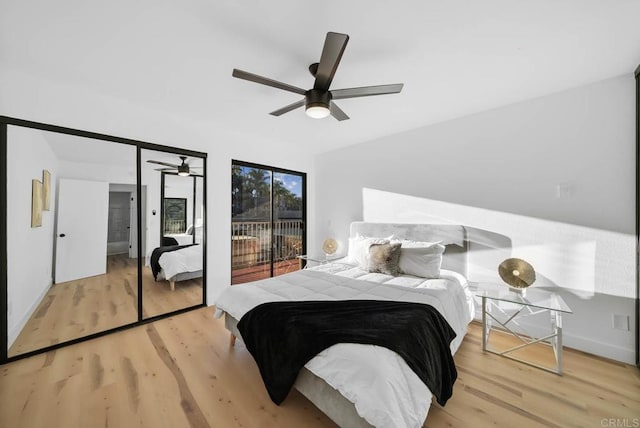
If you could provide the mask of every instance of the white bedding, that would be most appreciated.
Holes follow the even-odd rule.
[[[457,273],[443,270],[440,279],[425,279],[405,275],[397,277],[381,274],[370,274],[353,265],[341,263],[331,263],[281,276],[228,288],[216,301],[216,317],[220,317],[224,311],[239,320],[249,310],[262,303],[274,301],[339,300],[367,299],[418,302],[430,304],[445,317],[457,335],[451,344],[452,354],[458,349],[466,332],[467,326],[473,317],[473,297],[467,289],[466,279]],[[354,404],[359,415],[375,427],[421,427],[427,415],[432,395],[430,391],[399,355],[383,347],[358,344],[337,344],[323,351],[307,363],[305,367],[337,390]]]
[[[191,246],[174,251],[163,253],[160,257],[158,261],[161,267],[164,278],[169,279],[180,273],[198,271],[203,269],[203,260],[202,245],[193,245]]]
[[[185,233],[177,233],[175,234],[166,234],[163,236],[174,238],[178,244],[179,245],[183,245],[192,244],[193,242],[193,235]]]

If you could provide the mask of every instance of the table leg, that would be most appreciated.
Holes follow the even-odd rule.
[[[482,338],[482,347],[483,351],[487,351],[487,338],[488,334],[487,313],[487,300],[486,296],[482,296],[482,323],[483,327]]]

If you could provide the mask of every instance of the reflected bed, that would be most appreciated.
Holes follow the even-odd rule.
[[[202,277],[203,256],[202,249],[202,245],[195,244],[159,247],[153,250],[150,260],[150,264],[155,280],[164,279],[169,281],[171,289],[175,291],[175,283],[181,281]]]

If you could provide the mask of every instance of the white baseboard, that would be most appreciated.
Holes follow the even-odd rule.
[[[37,308],[46,295],[53,284],[52,278],[50,279],[47,285],[42,290],[39,296],[33,300],[32,304],[14,326],[9,326],[8,331],[8,348],[10,348],[13,344],[22,330]]]
[[[563,332],[563,341],[565,346],[592,354],[629,364],[635,365],[635,348],[626,348],[615,344],[605,343],[589,338],[574,335]]]

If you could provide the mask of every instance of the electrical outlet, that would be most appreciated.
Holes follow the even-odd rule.
[[[618,330],[629,331],[629,317],[628,315],[618,314],[613,314],[612,317],[612,326],[613,328]]]
[[[573,192],[573,188],[571,184],[569,183],[561,183],[556,185],[556,199],[565,200],[570,199],[572,196]]]

